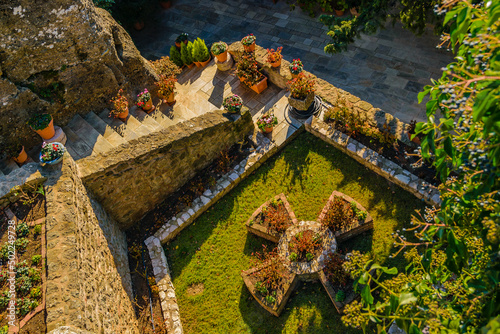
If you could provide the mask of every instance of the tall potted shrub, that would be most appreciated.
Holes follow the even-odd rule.
[[[28,125],[45,140],[54,137],[55,133],[54,125],[52,116],[48,114],[34,114],[28,121]]]
[[[171,46],[170,51],[170,56],[169,56],[173,63],[179,67],[183,67],[184,65],[184,63],[183,63],[180,51],[175,46]]]
[[[193,45],[189,40],[186,45],[186,43],[181,43],[181,57],[182,61],[188,68],[192,68],[194,66],[192,54]]]
[[[307,75],[302,72],[297,77],[286,84],[289,86],[290,94],[289,98],[288,98],[290,106],[291,106],[298,110],[308,110],[314,99],[315,86],[316,80],[312,75]]]
[[[211,57],[208,49],[204,40],[200,38],[197,38],[195,42],[197,43],[196,57],[198,62],[200,63],[200,67],[203,67],[207,65],[211,59]]]

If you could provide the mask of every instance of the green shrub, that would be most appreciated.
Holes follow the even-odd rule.
[[[208,60],[209,60],[210,56],[208,49],[205,43],[205,41],[200,38],[197,38],[193,43],[193,61],[204,62]]]
[[[33,255],[31,261],[32,259],[32,265],[33,265],[37,266],[40,262],[41,260],[41,255]]]
[[[181,56],[182,62],[186,65],[191,65],[193,62],[192,54],[193,44],[189,40],[187,44],[183,43],[181,43]]]
[[[36,236],[37,235],[41,234],[42,226],[40,225],[36,225],[33,230],[33,232]]]
[[[274,304],[276,302],[276,298],[273,296],[269,295],[268,294],[265,298],[266,303],[270,304]]]
[[[338,302],[342,302],[344,301],[346,296],[345,295],[344,291],[340,290],[336,293],[335,297],[335,301]]]
[[[255,285],[255,289],[262,295],[264,295],[264,296],[268,294],[268,290],[265,285],[261,282],[257,282]]]
[[[30,294],[30,298],[37,299],[39,299],[41,297],[42,293],[40,287],[35,287],[31,289]]]
[[[30,241],[26,238],[19,238],[15,241],[15,245],[16,251],[20,252],[24,252],[25,251],[27,246],[29,242]]]
[[[0,334],[8,334],[8,325],[6,325],[2,327],[0,329]]]
[[[16,278],[16,290],[19,294],[24,295],[30,292],[31,289],[33,284],[31,283],[33,283],[30,277],[26,276],[21,276],[23,277]]]
[[[27,223],[25,222],[20,222],[22,223],[18,223],[16,227],[16,233],[18,238],[21,237],[25,237],[29,232],[29,227]]]
[[[297,261],[298,257],[298,255],[296,253],[292,252],[289,257],[290,261],[294,262]]]
[[[170,55],[169,57],[172,62],[176,65],[180,67],[184,66],[183,65],[183,62],[181,58],[181,54],[177,48],[178,47],[172,46],[171,45],[170,51]]]
[[[29,299],[30,298],[26,298],[22,299],[18,299],[19,311],[20,315],[24,316],[37,307],[39,304],[37,301]]]

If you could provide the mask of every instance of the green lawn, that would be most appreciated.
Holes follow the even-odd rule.
[[[423,207],[423,203],[412,195],[391,184],[326,143],[307,133],[302,133],[279,154],[263,165],[188,227],[173,241],[165,247],[176,290],[183,326],[186,333],[358,333],[358,331],[345,327],[320,283],[301,284],[293,294],[281,316],[277,318],[263,310],[248,292],[239,273],[249,268],[253,252],[262,249],[263,239],[247,233],[244,223],[257,207],[273,196],[283,192],[299,220],[315,220],[333,190],[342,192],[357,200],[367,209],[374,219],[374,230],[340,245],[341,249],[348,250],[355,249],[372,252],[380,262],[386,261],[392,246],[391,233],[409,223],[411,215],[415,210]],[[204,292],[194,296],[187,294],[187,287],[196,283],[204,283]]]

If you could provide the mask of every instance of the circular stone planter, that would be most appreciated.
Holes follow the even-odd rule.
[[[280,239],[278,247],[278,254],[284,261],[284,266],[293,273],[297,274],[300,280],[305,281],[315,281],[319,279],[319,273],[324,267],[324,261],[327,255],[327,254],[336,252],[337,247],[337,243],[333,233],[330,230],[319,223],[314,221],[302,221],[297,224],[290,227],[284,232]],[[307,262],[293,262],[289,260],[290,251],[289,250],[289,244],[295,235],[306,230],[310,230],[321,235],[322,238],[321,253],[312,260]]]

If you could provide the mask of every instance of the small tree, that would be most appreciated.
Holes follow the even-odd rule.
[[[178,47],[172,46],[171,45],[170,52],[170,58],[174,64],[180,67],[184,66],[183,65],[183,62],[181,56],[181,54],[177,48]]]
[[[203,62],[209,60],[210,56],[210,54],[205,42],[205,41],[200,38],[197,38],[198,45],[199,49],[199,56],[198,61]]]
[[[182,62],[186,65],[191,65],[193,62],[192,49],[193,51],[193,43],[189,41],[187,44],[183,43],[181,43],[181,56]]]

